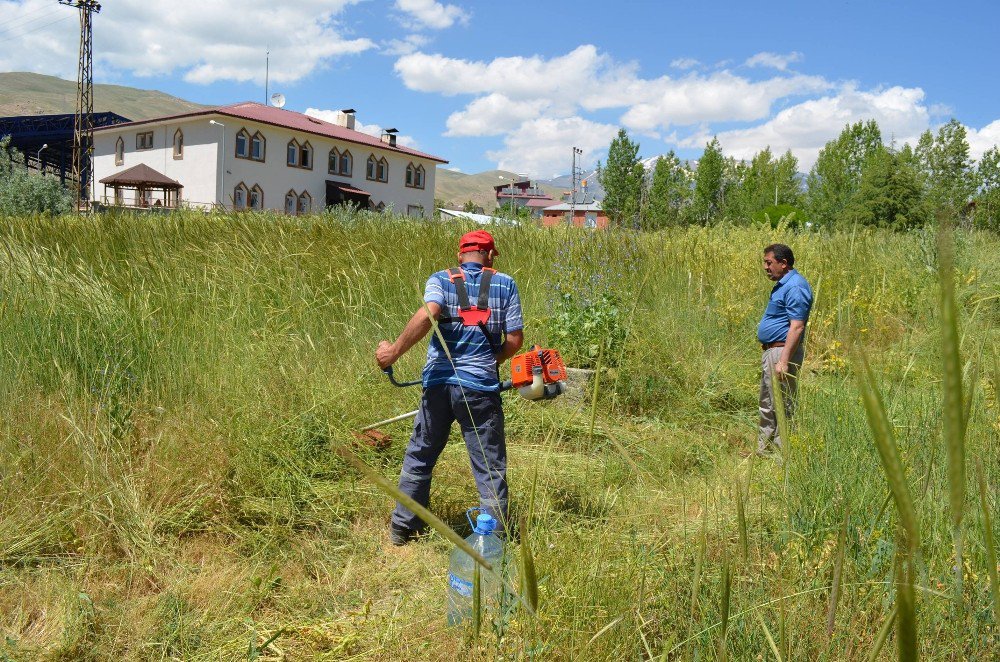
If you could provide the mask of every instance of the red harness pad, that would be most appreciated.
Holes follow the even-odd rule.
[[[489,308],[483,309],[474,306],[466,310],[459,310],[459,316],[464,326],[477,326],[488,323],[491,312]]]

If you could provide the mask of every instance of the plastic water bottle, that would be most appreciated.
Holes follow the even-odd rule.
[[[494,570],[490,571],[480,568],[481,606],[484,611],[495,609],[502,595],[503,587],[499,577],[503,555],[503,544],[494,533],[498,522],[490,515],[481,511],[473,525],[473,533],[464,540],[493,566]],[[451,552],[448,579],[448,605],[447,622],[449,626],[457,625],[473,616],[474,560],[459,547]],[[466,512],[471,524],[471,513],[479,509],[473,508]]]

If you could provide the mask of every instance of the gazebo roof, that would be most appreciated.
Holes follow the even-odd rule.
[[[173,190],[184,188],[179,182],[168,177],[144,164],[138,164],[127,169],[99,180],[100,184],[136,187],[140,186]]]

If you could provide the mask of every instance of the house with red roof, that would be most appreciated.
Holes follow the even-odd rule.
[[[435,169],[444,159],[397,144],[395,129],[386,129],[379,138],[357,130],[354,110],[340,111],[334,124],[305,114],[252,102],[247,102],[94,129],[93,179],[100,183],[92,188],[95,204],[143,207],[179,207],[276,210],[294,215],[320,211],[329,206],[347,204],[378,210],[389,209],[415,217],[430,217],[434,210]],[[147,167],[142,171],[151,184],[171,182],[177,185],[167,189],[133,181],[121,175],[139,164]]]
[[[494,187],[498,207],[512,204],[518,208],[526,207],[530,209],[532,217],[538,219],[542,217],[542,209],[556,203],[554,199],[537,186],[533,186],[530,180],[511,181],[506,184],[501,184]]]

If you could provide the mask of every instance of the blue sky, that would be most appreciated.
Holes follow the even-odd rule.
[[[470,173],[498,167],[544,178],[569,171],[572,146],[582,147],[586,167],[604,157],[611,138],[622,125],[640,144],[643,157],[675,150],[683,156],[698,157],[705,142],[717,134],[726,153],[745,159],[763,147],[794,152],[806,171],[824,143],[849,122],[875,117],[888,138],[905,143],[954,116],[968,128],[973,157],[1000,141],[1000,95],[995,68],[1000,52],[994,33],[1000,22],[1000,4],[986,1],[935,2],[891,0],[804,2],[521,2],[498,3],[424,0],[303,0],[281,4],[263,0],[109,0],[95,20],[95,80],[160,90],[209,105],[263,99],[264,53],[271,50],[271,90],[285,93],[289,108],[323,117],[340,108],[353,107],[368,131],[394,125],[402,141],[449,160],[451,166]],[[75,77],[77,23],[74,11],[51,0],[0,0],[0,69]]]

